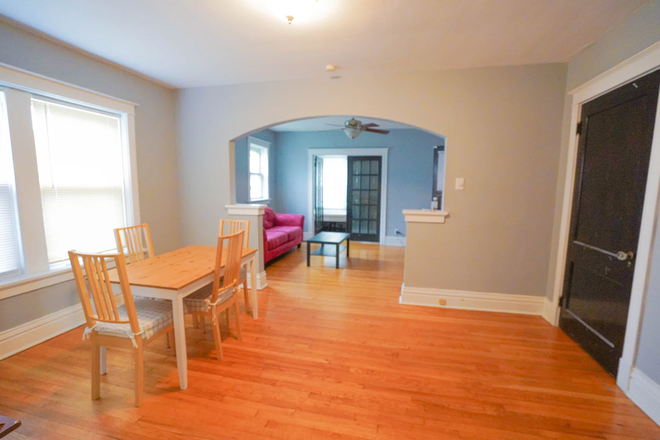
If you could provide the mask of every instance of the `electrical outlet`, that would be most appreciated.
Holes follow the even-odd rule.
[[[401,231],[399,229],[395,229],[395,234],[398,235],[402,235]]]

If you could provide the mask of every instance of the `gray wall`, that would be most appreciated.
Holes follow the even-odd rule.
[[[568,65],[567,84],[566,89],[567,93],[648,47],[660,41],[660,0],[652,0],[649,5],[642,7],[621,25],[612,30],[601,39],[571,60]],[[656,240],[653,250],[653,259],[648,290],[638,353],[637,367],[656,382],[660,383],[660,311],[660,241]],[[565,100],[562,134],[562,142],[554,221],[552,257],[550,261],[550,273],[554,272],[557,256],[556,244],[558,240],[562,197],[564,192],[564,186],[568,149],[568,139],[574,128],[570,126],[570,100]],[[552,278],[548,284],[548,297],[552,296]]]
[[[235,175],[236,203],[250,203],[249,198],[249,161],[247,136],[238,139],[235,143]],[[251,136],[265,141],[270,142],[269,153],[269,198],[273,201],[276,190],[277,157],[278,151],[275,134],[273,131],[266,129],[250,135]],[[271,200],[270,206],[274,206]]]
[[[176,148],[176,92],[119,68],[52,42],[9,24],[0,21],[0,62],[95,91],[137,103],[136,118],[137,161],[138,165],[141,220],[150,224],[156,252],[160,253],[179,247],[179,199]],[[73,283],[69,282],[0,301],[0,331],[10,328],[75,304],[78,300]]]
[[[391,131],[388,135],[364,133],[352,141],[340,130],[313,132],[278,132],[276,137],[278,148],[278,159],[277,188],[275,206],[282,212],[308,215],[308,149],[323,148],[388,148],[388,172],[386,236],[395,236],[395,228],[405,234],[406,225],[402,210],[430,208],[433,177],[433,146],[444,145],[444,138],[416,129],[399,129]],[[310,226],[310,219],[306,218],[305,224]]]
[[[444,207],[451,215],[446,222],[418,239],[425,252],[406,253],[404,282],[407,286],[544,296],[547,281],[560,142],[561,124],[566,78],[566,64],[546,64],[430,72],[345,75],[339,81],[320,78],[185,89],[180,92],[179,125],[180,142],[179,161],[183,244],[210,243],[217,229],[217,219],[226,215],[225,205],[235,200],[230,174],[230,141],[282,122],[311,117],[348,114],[396,121],[446,136],[448,153],[446,181],[451,182],[457,177],[465,177],[465,190],[456,192],[451,185],[446,190]],[[409,227],[406,243],[412,238]]]

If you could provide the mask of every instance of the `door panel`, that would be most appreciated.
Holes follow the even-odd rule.
[[[348,156],[348,168],[349,172],[348,179],[348,215],[349,231],[351,240],[379,242],[380,236],[380,202],[381,198],[382,158],[378,156]]]
[[[660,72],[654,72],[595,99],[582,107],[581,132],[578,147],[576,176],[560,323],[560,327],[577,342],[612,375],[616,375],[623,346],[638,241],[658,97],[658,86],[660,82]]]
[[[324,215],[323,210],[323,158],[318,156],[314,156],[314,234],[317,234],[323,230]]]

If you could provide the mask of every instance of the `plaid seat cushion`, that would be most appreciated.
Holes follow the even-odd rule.
[[[138,297],[134,297],[134,302],[142,337],[147,340],[159,331],[173,323],[173,315],[171,302],[164,300],[156,300]],[[132,338],[133,335],[129,324],[102,323],[100,322],[92,329],[99,334],[121,337]],[[128,320],[128,316],[124,304],[118,307],[119,315],[122,320]]]
[[[211,311],[211,305],[210,305],[212,294],[212,285],[210,284],[183,299],[184,307],[184,313],[195,312],[207,312]],[[217,304],[220,304],[230,299],[234,293],[234,288],[232,287],[222,294],[218,296],[218,300]]]

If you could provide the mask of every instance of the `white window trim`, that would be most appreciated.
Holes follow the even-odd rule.
[[[25,267],[23,273],[18,276],[5,278],[0,281],[0,300],[71,280],[73,275],[69,267],[56,266],[52,267],[48,264],[41,211],[41,203],[36,172],[36,154],[34,150],[34,138],[31,132],[31,120],[18,120],[9,114],[10,131],[14,156],[14,163],[25,163],[27,167],[20,166],[21,174],[32,174],[25,179],[15,171],[17,186],[20,180],[25,180],[22,186],[23,190],[16,194],[20,224],[20,232]],[[10,95],[23,101],[20,105],[25,105],[27,97],[33,94],[115,114],[120,117],[124,144],[127,184],[131,190],[126,191],[127,218],[135,224],[140,224],[138,179],[135,128],[135,108],[137,104],[96,92],[0,63],[0,84],[7,94],[8,113],[10,113]]]
[[[248,195],[248,199],[250,203],[257,202],[267,203],[270,202],[270,196],[271,192],[270,183],[270,147],[271,143],[258,138],[252,137],[248,137],[247,146],[247,159],[248,171],[247,175]],[[267,151],[266,152],[268,161],[268,172],[266,176],[266,183],[268,190],[268,197],[256,199],[252,199],[250,195],[250,174],[251,176],[249,158],[252,144]]]
[[[337,156],[378,156],[382,157],[381,198],[380,229],[379,243],[383,246],[386,242],[386,233],[387,193],[388,169],[388,152],[389,148],[333,148],[329,149],[308,149],[308,214],[306,224],[308,229],[305,233],[305,237],[310,237],[314,235],[313,206],[313,192],[314,156],[328,157]]]

